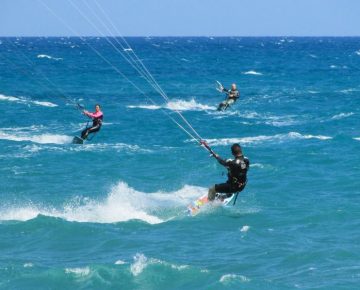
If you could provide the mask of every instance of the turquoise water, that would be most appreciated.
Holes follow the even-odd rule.
[[[356,289],[360,281],[359,213],[360,135],[358,129],[360,110],[360,38],[129,38],[131,45],[168,94],[171,102],[165,103],[102,38],[89,38],[85,41],[98,50],[158,104],[153,104],[96,55],[82,40],[75,38],[0,38],[0,185],[0,289],[338,289]],[[180,110],[199,133],[223,157],[230,157],[229,146],[238,141],[251,161],[248,184],[233,208],[209,207],[195,217],[188,217],[184,211],[189,203],[206,192],[208,187],[225,179],[224,170],[172,122],[165,114],[175,117],[174,109]],[[79,134],[87,121],[61,93],[91,109],[99,102],[105,115],[103,128],[93,139],[82,146],[71,144],[72,137]],[[215,89],[215,79],[227,86],[236,81],[241,91],[241,98],[228,112],[216,112],[216,107],[223,97]]]

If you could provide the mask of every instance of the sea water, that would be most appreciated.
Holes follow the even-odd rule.
[[[0,289],[357,289],[360,282],[360,194],[360,131],[360,38],[147,38],[128,38],[130,45],[170,98],[167,102],[102,38],[0,38]],[[180,111],[200,135],[222,158],[231,158],[230,146],[238,141],[251,162],[247,185],[233,208],[209,207],[193,218],[186,215],[186,205],[207,192],[208,187],[226,180],[226,170],[170,120],[169,116],[181,121],[175,110]],[[75,106],[74,101],[92,112],[95,104],[100,104],[104,113],[104,123],[100,132],[83,145],[71,144],[72,139],[86,126],[87,120]],[[215,110],[225,96],[215,90],[216,79],[228,88],[233,82],[239,86],[241,96],[234,106],[222,113]],[[128,78],[121,76],[114,67]]]

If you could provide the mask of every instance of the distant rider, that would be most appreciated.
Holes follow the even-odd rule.
[[[240,94],[235,83],[234,82],[231,86],[231,89],[229,90],[221,86],[221,91],[226,93],[227,95],[227,99],[220,103],[218,110],[224,110],[236,102],[236,101],[240,96]]]
[[[99,131],[102,125],[103,117],[103,113],[101,112],[100,105],[97,104],[95,107],[95,112],[93,113],[89,112],[85,110],[84,109],[83,114],[87,116],[93,120],[93,123],[91,127],[88,127],[83,130],[81,134],[81,138],[85,140],[88,136],[89,134],[94,133]]]
[[[228,172],[228,179],[226,183],[216,184],[213,187],[209,188],[208,195],[209,201],[213,201],[218,193],[223,194],[222,198],[226,197],[231,197],[234,193],[242,191],[245,187],[247,182],[247,173],[249,169],[250,163],[249,159],[244,156],[240,145],[236,143],[231,146],[231,151],[235,159],[224,160],[211,150],[213,157],[215,157],[220,164],[227,168]],[[211,148],[203,141],[201,142],[206,146],[204,147]]]

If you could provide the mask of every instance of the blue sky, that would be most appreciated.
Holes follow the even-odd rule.
[[[360,0],[125,0],[97,0],[110,17],[123,36],[287,36],[360,36]],[[74,3],[80,7],[81,11],[100,29],[100,24],[83,3],[85,0],[0,0],[0,36],[59,36],[82,35],[91,36],[100,34],[77,12],[70,2]],[[49,6],[55,13],[66,21],[73,31],[70,30],[45,8],[41,5],[40,1]],[[98,9],[93,0],[86,0],[92,8]]]

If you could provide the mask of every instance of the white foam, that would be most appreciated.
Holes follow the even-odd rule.
[[[117,152],[121,152],[125,151],[130,152],[136,152],[138,153],[143,152],[147,153],[154,152],[151,150],[142,148],[137,145],[133,145],[124,143],[86,143],[81,146],[77,146],[77,145],[74,146],[69,148],[69,150],[79,152],[79,151],[98,152],[104,151],[113,150]]]
[[[90,274],[90,269],[89,267],[86,267],[82,268],[65,268],[65,273],[68,274],[73,274],[77,276],[86,276]]]
[[[260,114],[256,112],[248,111],[238,112],[240,111],[234,111],[220,112],[216,111],[218,112],[211,112],[211,114],[214,114],[218,116],[215,118],[222,118],[232,116],[236,116],[242,119],[259,120],[255,122],[256,125],[257,124],[265,124],[277,127],[291,126],[299,123],[300,122],[293,119],[297,116],[291,115],[277,116],[273,116],[269,114],[265,113],[264,114]],[[249,125],[254,124],[254,123],[242,122],[242,124]]]
[[[122,265],[126,264],[126,262],[122,260],[118,260],[113,264],[118,265]]]
[[[127,52],[131,52],[134,50],[130,48],[124,48],[123,51]]]
[[[63,208],[55,208],[51,206],[37,205],[32,204],[19,206],[9,206],[0,208],[0,220],[15,220],[24,221],[32,219],[40,215],[56,217],[70,221],[100,223],[108,223],[123,222],[131,220],[141,220],[150,224],[155,224],[164,222],[174,217],[164,218],[157,216],[158,211],[161,216],[164,208],[173,209],[180,208],[182,212],[186,206],[197,197],[205,193],[208,189],[194,186],[185,186],[178,191],[166,193],[162,192],[148,193],[139,192],[129,187],[124,182],[120,182],[111,188],[110,192],[105,199],[101,200],[83,199],[76,198],[64,204]]]
[[[38,105],[48,107],[56,107],[59,106],[55,104],[50,102],[42,101],[32,101],[32,103]]]
[[[136,108],[152,110],[164,109],[180,111],[201,111],[216,110],[216,107],[214,106],[205,105],[197,102],[193,99],[192,99],[188,101],[184,100],[175,100],[167,102],[164,106],[152,105],[130,105],[126,107],[131,108]]]
[[[331,119],[336,120],[343,119],[353,115],[355,114],[352,112],[348,112],[350,113],[341,113],[333,116]]]
[[[249,165],[251,166],[249,167],[259,168],[263,169],[265,166],[263,164],[259,163],[254,163]]]
[[[148,265],[148,259],[142,254],[136,254],[134,257],[134,263],[130,265],[130,269],[131,273],[135,276],[137,276],[142,273],[142,272]]]
[[[72,137],[65,135],[54,134],[50,134],[30,135],[29,133],[25,134],[24,132],[15,134],[10,134],[6,132],[0,130],[0,139],[14,141],[19,142],[28,141],[40,144],[66,144],[71,142],[72,141]]]
[[[359,141],[360,141],[360,137],[355,137],[352,139]]]
[[[0,99],[1,101],[5,101],[14,102],[22,104],[27,104],[27,105],[31,104],[48,107],[56,107],[59,106],[55,104],[50,102],[42,101],[30,100],[26,98],[22,97],[7,96],[5,95],[0,94]]]
[[[172,110],[185,111],[199,111],[212,110],[216,110],[216,107],[212,106],[204,105],[196,102],[196,100],[192,99],[190,101],[178,100],[171,101],[167,103],[165,108]]]
[[[355,54],[359,55],[360,57],[360,50],[356,51],[355,50]]]
[[[51,59],[56,61],[63,60],[63,58],[58,58],[54,57],[44,54],[39,54],[38,56],[37,54],[37,58],[42,58]]]
[[[251,70],[246,72],[242,73],[245,75],[264,75],[262,73],[254,71],[255,70]]]
[[[189,266],[187,265],[177,265],[169,263],[168,262],[157,259],[152,258],[148,258],[143,254],[141,253],[137,253],[134,257],[134,261],[130,266],[130,272],[135,276],[137,276],[141,274],[144,270],[146,268],[150,265],[163,265],[172,269],[179,271],[189,268]]]
[[[31,262],[27,263],[24,263],[23,267],[26,268],[30,268],[34,266],[33,263],[29,263]]]
[[[206,139],[209,145],[218,146],[226,146],[234,143],[249,144],[257,144],[265,142],[275,142],[273,141],[282,142],[297,139],[309,139],[328,140],[333,138],[329,136],[317,135],[304,135],[297,132],[290,132],[286,134],[280,134],[268,136],[263,135],[251,137],[234,138]]]
[[[240,230],[240,232],[247,232],[250,228],[250,226],[246,225],[244,225]]]
[[[156,110],[161,109],[161,106],[153,105],[140,105],[136,106],[134,105],[130,105],[126,107],[128,108],[132,108],[132,109],[136,108],[145,109],[152,110]]]
[[[250,282],[251,280],[245,276],[243,275],[230,274],[226,274],[222,276],[221,277],[219,281],[220,282],[225,284],[231,281],[235,280],[243,282]]]

